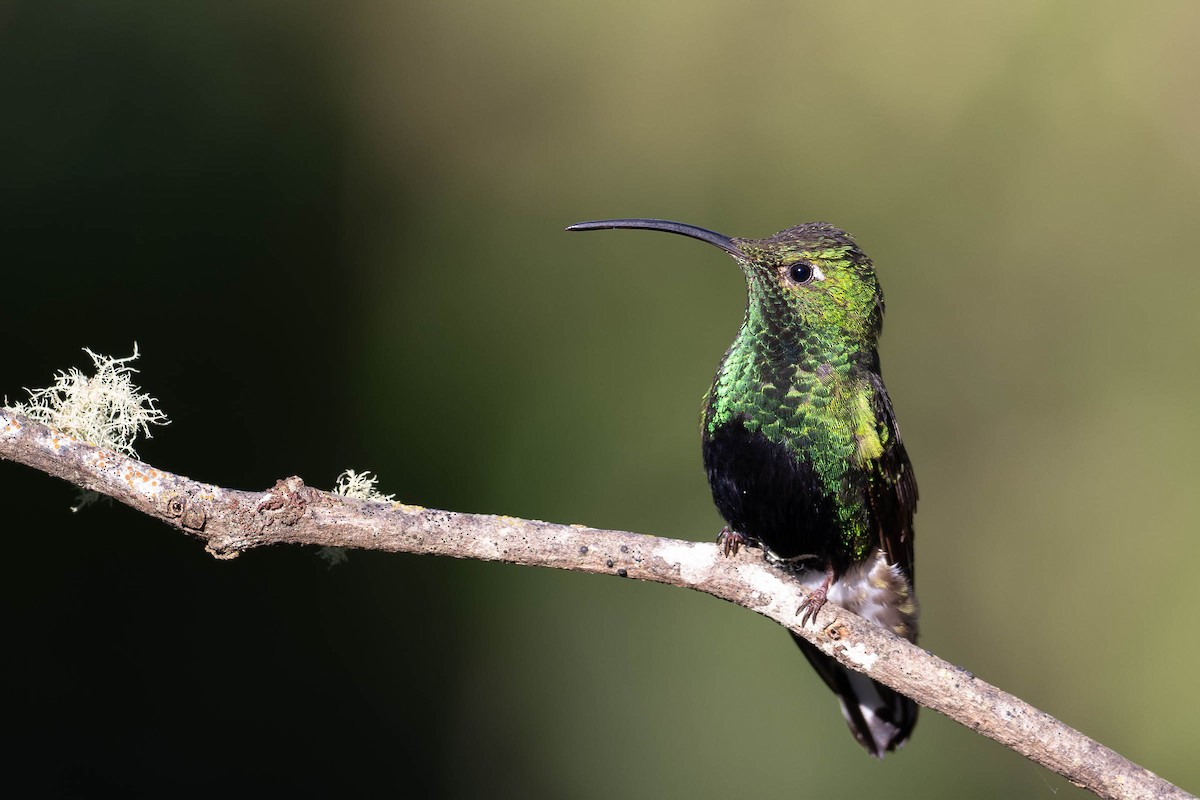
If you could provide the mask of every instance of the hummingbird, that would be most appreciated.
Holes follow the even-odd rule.
[[[768,560],[797,573],[810,592],[797,613],[808,625],[828,599],[910,641],[916,642],[918,610],[914,586],[913,518],[917,501],[916,481],[881,373],[877,348],[885,304],[872,262],[848,233],[824,221],[797,225],[763,239],[733,238],[694,225],[658,219],[627,218],[581,222],[566,230],[641,229],[679,234],[712,244],[732,256],[747,282],[747,306],[738,334],[724,355],[704,402],[701,423],[703,463],[716,507],[727,524],[716,540],[725,557],[736,556],[741,546],[760,548]],[[915,725],[918,705],[888,687],[842,665],[799,636],[791,634],[809,662],[836,696],[853,737],[878,759],[906,743]]]

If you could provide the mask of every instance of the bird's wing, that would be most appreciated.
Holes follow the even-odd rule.
[[[882,451],[875,461],[875,467],[867,489],[874,522],[878,530],[881,545],[891,562],[897,564],[908,575],[910,580],[914,580],[914,539],[913,520],[918,498],[918,491],[913,469],[902,440],[890,399],[880,376],[876,373],[871,375],[872,393],[872,408],[883,444]]]

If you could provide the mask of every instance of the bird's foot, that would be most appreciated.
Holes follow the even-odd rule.
[[[810,619],[815,619],[817,614],[827,601],[827,590],[824,588],[818,588],[810,593],[803,603],[798,609],[796,613],[801,616],[801,626],[807,625]]]
[[[738,554],[740,547],[754,547],[759,546],[757,542],[744,534],[732,530],[726,525],[718,535],[716,541],[718,547],[726,558]]]
[[[818,613],[828,600],[828,593],[836,575],[832,567],[827,567],[825,571],[825,577],[821,585],[810,592],[807,598],[797,610],[796,614],[801,616],[801,626],[807,625],[810,620],[815,620]]]

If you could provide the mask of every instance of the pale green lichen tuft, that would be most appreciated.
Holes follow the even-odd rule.
[[[331,569],[334,567],[347,563],[349,559],[345,548],[334,546],[323,546],[317,549],[317,555],[326,562],[327,566]]]
[[[106,498],[98,492],[92,490],[80,489],[76,496],[76,503],[69,508],[73,513],[77,513],[82,510],[91,506],[103,499],[107,500],[110,504],[113,498]]]
[[[341,496],[357,499],[379,502],[393,502],[394,494],[384,495],[375,489],[378,479],[369,472],[358,472],[348,469],[338,476],[333,492]],[[331,568],[348,562],[346,548],[327,546],[319,548],[318,554]]]
[[[357,472],[351,469],[346,469],[337,479],[334,492],[339,495],[352,498],[380,502],[392,502],[395,494],[384,495],[375,489],[378,479],[369,472]]]
[[[144,393],[132,382],[131,375],[138,371],[127,364],[140,356],[135,342],[133,354],[125,359],[104,356],[84,348],[94,364],[95,374],[89,377],[76,368],[56,373],[53,386],[34,390],[26,389],[30,396],[28,402],[15,404],[14,410],[69,435],[102,447],[138,457],[133,445],[139,434],[152,439],[150,426],[169,424],[166,415],[155,406],[156,399]]]

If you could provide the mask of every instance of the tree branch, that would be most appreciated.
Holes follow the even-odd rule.
[[[721,559],[716,545],[499,516],[458,513],[401,504],[354,500],[314,489],[292,476],[265,492],[238,491],[201,483],[77,440],[2,407],[0,411],[0,458],[16,461],[114,499],[204,541],[208,552],[218,558],[230,558],[255,547],[286,543],[450,556],[628,577],[697,590],[746,607],[799,634],[842,663],[892,687],[920,703],[1008,747],[1103,798],[1191,798],[1189,794],[1043,712],[830,602],[824,606],[814,624],[801,628],[796,613],[807,591],[791,576],[753,555]]]

